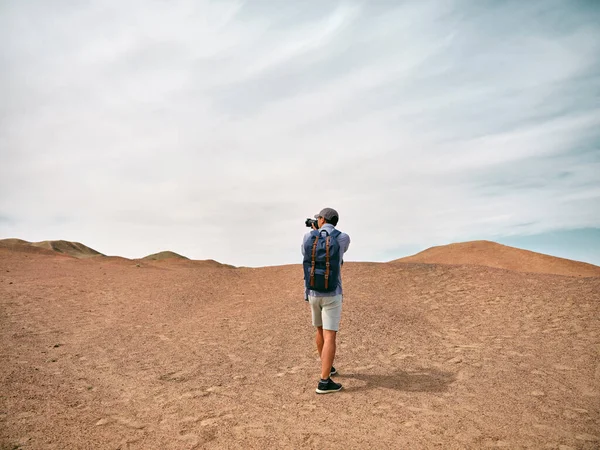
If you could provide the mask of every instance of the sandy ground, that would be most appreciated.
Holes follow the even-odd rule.
[[[187,261],[140,262],[102,257],[80,260],[65,256],[0,250],[0,449],[27,449],[363,448],[478,448],[600,449],[600,278],[523,273],[485,267],[400,263],[347,263],[344,267],[345,298],[336,362],[343,391],[334,395],[315,395],[320,367],[307,305],[304,301],[300,265],[253,269],[234,269]]]

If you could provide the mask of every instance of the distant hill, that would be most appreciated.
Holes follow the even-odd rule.
[[[572,276],[591,276],[600,277],[600,267],[590,264],[547,255],[504,245],[489,241],[470,241],[472,242],[457,243],[433,247],[411,256],[391,261],[391,263],[416,263],[462,265],[478,265],[523,272],[545,273]]]
[[[7,238],[9,239],[4,239],[0,240],[0,245],[7,248],[10,247],[23,245],[27,245],[31,244],[31,242],[20,239],[14,238]]]
[[[0,249],[4,248],[12,251],[59,256],[57,255],[73,257],[80,259],[103,256],[103,261],[122,262],[130,262],[133,260],[116,256],[107,256],[95,250],[80,243],[61,240],[57,240],[37,242],[30,242],[25,240],[14,238],[0,239]],[[192,267],[235,268],[235,266],[224,264],[211,259],[205,260],[192,260],[180,254],[170,251],[161,251],[136,260],[150,263],[152,261],[169,261],[173,263],[188,265]]]
[[[0,240],[0,248],[8,249],[9,250],[24,253],[44,254],[49,255],[56,255],[56,252],[42,248],[32,246],[30,242],[19,239],[11,238],[9,239],[4,239]]]
[[[168,251],[161,252],[149,255],[140,259],[143,261],[164,261],[168,260],[170,262],[186,265],[190,267],[201,267],[224,268],[235,268],[235,266],[220,263],[220,262],[211,259],[205,260],[193,260],[174,252]]]
[[[163,251],[161,252],[155,253],[142,258],[140,259],[147,260],[163,260],[173,258],[188,260],[190,259],[186,257],[171,251]]]
[[[88,258],[98,256],[104,256],[103,254],[95,250],[80,243],[61,240],[55,240],[36,242],[31,242],[19,239],[12,238],[0,240],[0,248],[7,248],[12,250],[33,253],[52,254],[59,253],[77,258]]]
[[[220,268],[236,268],[235,266],[221,263],[212,259],[207,259],[209,260],[193,260],[192,262],[196,265],[200,265],[205,267]]]
[[[36,247],[52,250],[78,258],[86,258],[98,256],[106,256],[101,253],[81,243],[62,240],[53,240],[49,241],[43,241],[30,244]]]

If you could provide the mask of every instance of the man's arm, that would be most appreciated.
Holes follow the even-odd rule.
[[[302,255],[305,256],[305,245],[311,234],[310,232],[309,232],[304,235],[304,236],[301,248]]]
[[[343,256],[347,251],[349,247],[350,243],[350,238],[348,234],[342,232],[338,238],[338,241],[340,248],[342,258]]]
[[[304,249],[307,240],[309,239],[310,233],[309,231],[308,233],[306,233],[303,239],[303,244],[302,242],[301,251],[304,258],[305,255],[305,247]],[[308,290],[305,285],[305,294],[304,296],[306,301],[308,302]]]

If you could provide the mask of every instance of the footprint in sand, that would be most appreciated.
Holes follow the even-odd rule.
[[[240,357],[234,354],[228,354],[229,359],[233,362],[237,363],[243,361],[243,358]]]
[[[301,408],[298,412],[299,414],[304,416],[308,415],[310,416],[314,414],[314,412],[317,408],[317,406],[316,401],[311,401],[310,403],[304,404],[302,406],[302,410]]]
[[[193,391],[186,392],[178,396],[177,398],[181,400],[188,399],[198,398],[201,397],[205,397],[209,395],[209,392],[207,392],[203,390],[191,390]]]
[[[187,434],[183,434],[178,436],[178,440],[182,441],[189,445],[191,449],[192,448],[196,448],[200,443],[200,439],[197,435],[189,433]]]
[[[575,434],[575,439],[579,441],[588,442],[600,442],[600,438],[597,436],[585,433]]]
[[[255,437],[265,437],[268,435],[267,431],[263,425],[257,424],[248,424],[250,425],[238,426],[233,427],[233,431],[237,438],[241,439],[248,435]]]
[[[169,381],[178,382],[185,381],[189,378],[189,374],[182,370],[183,371],[176,371],[167,373],[160,376],[159,375],[159,380],[162,381]]]
[[[116,422],[127,427],[132,429],[136,429],[140,430],[146,428],[148,424],[145,424],[134,419],[133,419],[126,417],[115,417]]]
[[[97,426],[103,426],[108,424],[114,422],[114,420],[110,418],[104,418],[99,420],[94,424]]]
[[[177,448],[181,448],[196,449],[211,441],[214,441],[217,437],[216,433],[214,429],[205,429],[200,433],[196,434],[192,433],[187,433],[183,432],[176,438],[183,443],[184,443],[185,447],[176,446]]]
[[[217,424],[219,422],[219,418],[217,417],[212,417],[200,421],[200,426],[204,427]]]
[[[106,417],[98,420],[95,424],[95,426],[103,426],[115,423],[125,426],[128,428],[134,429],[141,430],[149,426],[146,424],[131,418],[119,416],[114,417]]]
[[[275,375],[277,377],[282,377],[288,374],[296,374],[303,369],[303,366],[295,366],[285,371],[280,372]]]
[[[230,413],[226,413],[222,412],[223,413],[220,413],[216,416],[208,417],[200,421],[200,426],[203,427],[207,427],[217,425],[224,421],[231,420],[235,418],[234,414]]]
[[[200,422],[200,417],[196,416],[188,416],[181,419],[180,423],[186,424],[190,424],[197,423],[199,420]]]

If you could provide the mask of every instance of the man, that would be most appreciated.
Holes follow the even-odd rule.
[[[336,337],[341,317],[343,291],[342,290],[341,269],[343,254],[349,249],[350,237],[345,233],[341,233],[334,228],[340,219],[337,211],[331,208],[325,208],[315,215],[318,225],[318,229],[313,225],[313,230],[318,230],[319,237],[333,236],[339,245],[339,267],[336,268],[338,273],[336,286],[329,287],[327,292],[311,289],[309,281],[305,282],[305,298],[310,304],[312,315],[312,322],[316,329],[316,343],[321,362],[321,377],[316,392],[322,394],[337,392],[342,389],[342,385],[331,380],[331,376],[337,373],[333,365],[336,349]],[[302,247],[305,269],[310,260],[312,247],[317,233],[313,232],[307,233],[304,237]],[[305,279],[308,278],[306,268],[305,270]]]

